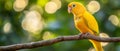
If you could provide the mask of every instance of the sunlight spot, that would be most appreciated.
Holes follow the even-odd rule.
[[[110,20],[112,24],[116,26],[119,24],[119,20],[117,16],[115,15],[110,15],[109,19],[108,17],[109,22]]]
[[[11,23],[8,22],[4,25],[3,30],[5,33],[9,33],[11,30]]]
[[[15,0],[13,7],[15,11],[19,12],[23,10],[24,10],[24,9],[28,4],[28,0]]]
[[[50,14],[52,14],[56,12],[57,10],[57,4],[56,3],[51,1],[52,2],[48,2],[45,6],[45,11]]]
[[[43,23],[40,13],[36,11],[31,11],[27,13],[26,13],[25,17],[22,22],[22,25],[23,29],[29,31],[27,32],[37,33],[35,32],[40,32],[43,28]]]
[[[88,51],[97,51],[95,49],[91,47],[91,48],[88,49]]]
[[[90,1],[88,5],[87,6],[88,11],[93,14],[100,10],[100,5],[98,1]]]
[[[59,0],[51,0],[53,3],[54,1],[57,6],[57,9],[60,9],[61,7],[61,1]]]
[[[43,40],[47,40],[55,38],[55,35],[52,33],[48,31],[46,31],[43,36]]]
[[[118,27],[120,27],[120,22],[118,23]],[[120,21],[120,19],[118,20]]]
[[[105,33],[100,33],[100,37],[109,38],[109,35]],[[101,42],[101,45],[104,46],[108,45],[110,43],[108,42]]]

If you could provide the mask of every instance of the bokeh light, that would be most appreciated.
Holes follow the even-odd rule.
[[[11,30],[11,23],[7,22],[7,24],[6,22],[3,28],[4,33],[9,33]]]
[[[55,38],[55,35],[52,33],[48,31],[46,31],[43,35],[43,40],[47,40]]]
[[[88,11],[93,14],[100,10],[100,5],[98,1],[90,1],[87,6]]]
[[[53,2],[57,5],[57,9],[60,9],[62,4],[61,5],[61,1],[59,0],[50,0]]]
[[[45,5],[45,11],[50,14],[52,14],[56,12],[57,10],[57,4],[54,2],[51,1],[49,2]]]
[[[91,47],[91,48],[88,49],[88,51],[97,51],[95,49]]]
[[[28,31],[29,32],[35,33],[42,30],[43,28],[43,21],[39,12],[35,11],[31,11],[27,13],[26,13],[25,17],[22,22],[22,25],[23,29]]]
[[[119,22],[118,27],[120,27],[120,22]],[[120,20],[119,20],[120,21]]]
[[[115,15],[110,15],[108,19],[110,21],[111,21],[112,24],[116,26],[119,24],[119,20],[117,16]]]
[[[109,38],[109,35],[105,33],[100,33],[100,35],[98,36],[105,38]],[[101,42],[101,45],[104,46],[108,45],[110,43],[108,42]]]
[[[28,0],[15,0],[13,7],[15,11],[19,12],[23,10],[24,10],[24,9],[28,4]]]

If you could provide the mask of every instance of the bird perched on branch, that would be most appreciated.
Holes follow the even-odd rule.
[[[99,31],[98,24],[95,18],[93,18],[95,17],[91,15],[93,14],[90,14],[82,4],[78,2],[72,2],[68,4],[68,12],[73,14],[74,16],[74,20],[75,26],[80,32],[84,34],[84,33],[88,33],[88,31],[91,35],[92,34],[96,36],[99,36]],[[96,50],[97,51],[104,51],[102,47],[100,42],[90,39],[89,40],[93,45]]]

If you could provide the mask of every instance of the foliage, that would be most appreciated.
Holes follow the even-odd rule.
[[[75,1],[83,3],[86,7],[87,9],[87,5],[91,0],[19,0],[21,1],[13,0],[0,0],[0,44],[1,46],[13,44],[20,43],[25,43],[33,41],[37,41],[49,39],[54,38],[60,36],[74,35],[79,33],[79,31],[74,27],[73,16],[72,14],[68,14],[67,9],[67,4],[70,2]],[[100,10],[93,14],[97,20],[99,24],[100,32],[103,32],[107,34],[111,37],[119,37],[120,35],[120,4],[120,0],[96,0],[100,5]],[[93,47],[91,43],[90,42],[86,40],[81,40],[83,41],[77,41],[63,42],[55,44],[51,46],[49,46],[38,48],[33,49],[19,50],[22,51],[87,51],[92,47]],[[109,43],[108,45],[103,48],[107,51],[120,51],[120,43]],[[56,2],[56,3],[46,6],[47,3],[52,2]],[[46,11],[48,10],[53,10],[51,11]],[[26,19],[27,20],[29,21],[27,23]],[[48,8],[51,7],[53,8]],[[24,19],[25,21],[23,21]],[[33,11],[35,12],[32,12]],[[37,26],[38,25],[40,26]]]

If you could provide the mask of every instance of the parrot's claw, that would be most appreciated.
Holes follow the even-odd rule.
[[[88,32],[86,33],[84,34],[91,34]]]

